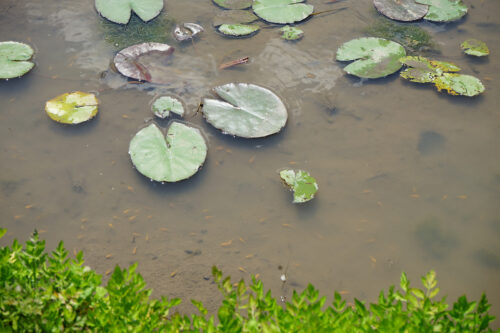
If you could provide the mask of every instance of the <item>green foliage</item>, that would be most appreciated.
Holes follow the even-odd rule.
[[[435,299],[439,291],[434,271],[421,278],[424,289],[412,288],[404,272],[400,279],[400,291],[391,286],[387,293],[381,292],[378,301],[368,305],[356,298],[351,306],[335,291],[333,304],[325,307],[326,297],[319,297],[319,291],[310,285],[301,293],[294,291],[291,300],[285,304],[278,302],[269,291],[265,291],[262,281],[253,278],[249,286],[242,280],[235,284],[217,268],[213,268],[214,279],[224,298],[217,312],[218,322],[199,301],[191,300],[200,313],[188,315],[171,314],[171,309],[180,303],[179,299],[150,299],[151,290],[147,289],[144,279],[136,271],[136,263],[126,270],[116,267],[106,286],[101,286],[101,277],[84,264],[82,252],[78,253],[75,259],[69,259],[62,241],[50,256],[45,251],[45,242],[40,240],[36,231],[23,247],[16,239],[10,247],[0,247],[0,332],[58,332],[81,331],[106,332],[341,332],[493,332],[490,326],[494,318],[487,313],[490,307],[484,294],[479,301],[469,302],[465,296],[459,297],[450,310],[443,299]],[[0,229],[0,236],[5,233],[5,229]]]

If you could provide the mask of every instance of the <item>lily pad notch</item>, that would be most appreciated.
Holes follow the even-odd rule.
[[[143,22],[147,22],[158,16],[162,10],[164,5],[164,0],[95,0],[95,7],[99,14],[110,21],[121,24],[128,24],[133,11]]]
[[[34,54],[33,48],[27,44],[14,41],[5,41],[0,43],[0,79],[8,79],[20,77],[31,71],[35,64],[31,60]]]
[[[303,203],[312,200],[319,188],[315,178],[310,175],[307,171],[300,170],[294,171],[296,170],[286,169],[281,171],[280,172],[280,176],[285,185],[291,189],[294,193],[294,198],[293,203]]]

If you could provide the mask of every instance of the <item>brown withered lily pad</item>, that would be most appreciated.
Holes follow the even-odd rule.
[[[373,2],[375,7],[379,12],[388,17],[395,20],[408,22],[418,20],[423,18],[428,12],[428,6],[421,4],[415,2],[415,0],[374,0]]]

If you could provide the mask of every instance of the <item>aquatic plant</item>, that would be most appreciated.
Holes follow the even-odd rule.
[[[133,11],[142,21],[147,22],[158,16],[163,8],[164,4],[164,0],[95,0],[95,6],[100,15],[114,23],[124,24],[128,23]]]
[[[78,124],[89,120],[95,117],[98,112],[98,100],[94,94],[77,91],[75,92],[62,94],[46,102],[45,110],[49,117],[56,122],[67,124]]]
[[[293,203],[303,203],[312,200],[319,188],[315,178],[310,175],[307,171],[299,170],[295,171],[290,169],[280,170],[280,176],[283,181],[294,193],[294,198]]]
[[[21,77],[30,71],[34,67],[34,63],[30,61],[34,54],[34,51],[32,47],[23,43],[12,41],[0,42],[0,79],[7,79]]]

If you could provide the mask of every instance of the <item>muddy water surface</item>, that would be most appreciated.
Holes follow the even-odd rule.
[[[156,295],[201,299],[213,311],[219,296],[209,273],[213,264],[237,280],[257,273],[276,296],[290,296],[292,288],[301,289],[311,282],[329,297],[335,288],[348,296],[374,300],[379,290],[397,282],[401,271],[406,271],[414,282],[429,269],[436,269],[442,292],[452,300],[464,293],[477,300],[484,290],[492,301],[494,315],[500,315],[500,154],[500,96],[500,22],[494,14],[500,12],[498,0],[465,1],[471,10],[465,19],[451,25],[419,24],[432,34],[440,52],[434,58],[459,64],[465,74],[477,75],[486,85],[486,93],[476,98],[455,97],[403,81],[396,75],[369,82],[346,76],[333,58],[340,43],[363,35],[363,29],[378,18],[370,1],[347,1],[332,5],[318,0],[309,1],[319,11],[337,7],[348,8],[335,14],[316,16],[300,25],[306,36],[296,44],[280,40],[276,29],[264,29],[250,39],[225,39],[211,28],[211,19],[221,10],[209,1],[167,0],[163,14],[179,22],[197,22],[207,29],[194,44],[179,45],[166,33],[165,41],[176,47],[166,85],[132,84],[108,68],[117,48],[106,40],[102,20],[93,9],[93,1],[55,1],[3,0],[0,4],[0,40],[26,41],[36,48],[36,69],[21,79],[0,82],[0,221],[10,231],[0,243],[9,245],[13,238],[25,240],[36,227],[52,248],[62,239],[71,251],[83,250],[88,264],[104,275],[117,264],[124,266],[139,261],[139,269]],[[187,122],[203,130],[209,145],[208,160],[193,178],[176,184],[157,184],[140,175],[132,166],[127,152],[130,139],[151,117],[150,102],[161,93],[177,94],[188,106]],[[230,82],[247,82],[266,86],[282,97],[289,110],[289,122],[282,132],[266,139],[244,140],[226,136],[206,123],[196,110],[201,98],[208,95],[212,86]],[[101,103],[99,116],[87,124],[73,128],[52,122],[43,112],[45,100],[73,90],[95,91]],[[305,205],[292,205],[292,195],[282,186],[277,171],[285,167],[305,169],[317,178],[320,188],[317,198]],[[464,40],[475,37],[486,41],[492,53],[485,61],[466,57],[457,46]],[[249,64],[222,71],[216,69],[221,63],[245,56],[251,57]],[[285,269],[289,280],[283,289],[279,276]],[[180,306],[181,311],[192,310],[188,303]]]

